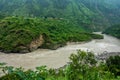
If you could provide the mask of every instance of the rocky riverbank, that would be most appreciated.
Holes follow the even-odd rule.
[[[109,58],[111,56],[120,56],[120,52],[105,52],[101,54],[96,56],[97,59],[100,60],[105,60]]]

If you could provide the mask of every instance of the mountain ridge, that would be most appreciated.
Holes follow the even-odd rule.
[[[71,20],[76,21],[76,22],[78,25],[82,25],[85,29],[92,30],[103,30],[103,27],[101,26],[107,27],[113,24],[119,23],[120,19],[120,9],[119,11],[120,5],[120,1],[114,0],[102,0],[104,1],[98,0],[79,0],[45,0],[16,0],[0,0],[0,12],[11,15],[17,16],[34,17],[44,17],[61,18],[67,18]]]

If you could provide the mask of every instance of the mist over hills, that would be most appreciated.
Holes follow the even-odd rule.
[[[13,15],[29,17],[44,17],[61,18],[66,18],[75,21],[80,25],[82,25],[85,29],[98,30],[98,29],[101,30],[103,29],[103,25],[105,27],[115,23],[119,23],[120,19],[120,1],[116,0],[0,0],[0,13],[6,14],[9,15]]]

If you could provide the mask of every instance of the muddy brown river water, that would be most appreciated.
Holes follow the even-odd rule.
[[[7,54],[0,52],[0,62],[4,62],[8,64],[6,65],[17,67],[22,67],[26,69],[33,69],[38,66],[45,65],[49,68],[57,68],[61,67],[67,63],[68,61],[69,63],[69,57],[71,53],[75,53],[78,49],[90,51],[94,52],[96,55],[99,54],[103,53],[104,51],[111,52],[120,52],[120,40],[114,37],[106,35],[104,35],[104,39],[98,40],[93,40],[89,42],[83,43],[70,43],[66,46],[58,49],[56,50],[39,49],[35,51],[25,54],[18,54],[10,53],[12,54]]]

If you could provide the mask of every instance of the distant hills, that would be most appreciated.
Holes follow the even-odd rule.
[[[7,15],[21,16],[30,17],[36,17],[49,18],[47,17],[62,19],[69,19],[75,22],[76,22],[76,24],[80,25],[84,28],[88,30],[102,30],[106,27],[112,24],[114,24],[119,23],[120,19],[120,1],[118,0],[0,0],[0,13]]]

